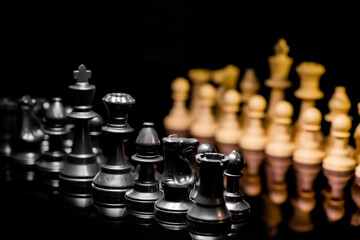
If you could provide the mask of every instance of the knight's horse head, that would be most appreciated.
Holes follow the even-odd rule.
[[[188,159],[191,152],[196,152],[199,145],[199,141],[194,138],[187,138],[179,137],[176,135],[170,135],[167,137],[163,138],[163,147],[165,166],[162,182],[167,182],[167,184],[173,184],[179,187],[183,186],[187,187],[194,184],[196,180],[196,172]]]

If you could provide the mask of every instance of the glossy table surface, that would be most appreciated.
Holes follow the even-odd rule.
[[[2,211],[1,216],[2,220],[2,233],[13,238],[21,237],[43,239],[48,239],[52,236],[63,238],[93,239],[97,236],[125,239],[192,239],[186,230],[180,231],[169,231],[156,224],[146,227],[139,225],[130,218],[117,222],[109,220],[99,216],[95,208],[81,209],[68,205],[58,192],[44,189],[34,181],[28,182],[17,182],[6,177],[6,169],[3,163],[1,169],[1,186],[2,192],[1,201]],[[328,222],[322,206],[323,199],[320,193],[316,195],[317,199],[316,207],[311,213],[311,218],[314,225],[313,230],[306,232],[296,232],[290,229],[288,224],[293,215],[293,208],[289,200],[280,205],[271,204],[266,194],[262,193],[260,197],[246,197],[246,201],[251,204],[251,213],[249,222],[238,239],[359,239],[360,227],[354,227],[350,225],[351,216],[357,207],[350,200],[350,195],[346,193],[346,212],[343,219],[335,223]],[[292,196],[293,183],[289,181],[289,196]],[[289,180],[292,177],[290,173]]]

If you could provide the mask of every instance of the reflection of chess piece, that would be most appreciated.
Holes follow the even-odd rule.
[[[188,94],[190,89],[190,85],[187,79],[178,77],[174,80],[171,85],[172,92],[173,105],[168,115],[164,119],[164,126],[168,135],[172,134],[176,134],[181,137],[188,137],[189,133],[189,129],[191,122],[191,116],[186,106],[186,101],[188,98]]]
[[[321,76],[325,73],[325,68],[323,65],[313,62],[303,62],[296,67],[296,71],[300,78],[300,88],[296,90],[294,94],[297,98],[301,99],[301,103],[299,115],[296,123],[295,136],[295,140],[297,144],[299,136],[299,131],[301,128],[302,120],[304,112],[307,108],[315,107],[315,101],[323,98],[324,94],[319,88],[319,84]]]
[[[248,122],[248,101],[253,95],[257,94],[258,91],[260,87],[260,84],[255,74],[255,73],[254,69],[250,68],[246,69],[243,77],[239,85],[241,93],[242,99],[242,108],[241,121],[241,126],[246,127]]]
[[[286,174],[291,164],[292,154],[294,149],[294,145],[292,141],[291,127],[293,111],[293,106],[288,102],[283,100],[278,102],[275,109],[273,121],[273,130],[277,133],[272,135],[265,147],[266,159],[265,170],[269,197],[272,202],[276,204],[281,204],[285,202],[287,198],[287,184],[285,180]]]
[[[262,194],[261,197],[262,197],[264,209],[262,213],[262,217],[267,228],[267,233],[270,238],[272,238],[278,235],[279,231],[278,226],[283,220],[282,212],[280,206],[281,205],[275,204],[271,201],[270,200],[268,195],[266,194]]]
[[[329,197],[325,199],[324,208],[329,221],[332,222],[339,220],[343,217],[345,212],[344,199],[344,189],[348,183],[349,180],[353,177],[356,163],[355,159],[352,158],[347,155],[347,151],[348,139],[350,135],[349,131],[351,127],[351,119],[347,116],[343,114],[340,114],[333,119],[332,124],[333,130],[332,132],[334,140],[333,147],[323,162],[323,171],[330,187],[330,192]]]
[[[360,164],[358,165],[357,166],[355,172],[355,177],[354,182],[351,189],[352,198],[357,207],[357,209],[355,213],[353,213],[351,220],[351,225],[356,226],[356,227],[360,226]]]
[[[214,144],[214,136],[217,129],[217,124],[212,109],[215,103],[215,88],[210,84],[203,84],[198,90],[198,103],[199,107],[198,112],[194,119],[193,123],[191,125],[190,129],[190,133],[193,137],[198,139],[200,143],[206,143]]]
[[[268,61],[270,69],[270,77],[265,81],[265,85],[271,89],[269,101],[269,107],[267,113],[268,124],[271,126],[273,118],[275,114],[275,108],[277,103],[285,98],[285,94],[284,90],[290,87],[292,82],[288,81],[288,76],[293,62],[292,58],[288,56],[289,48],[287,44],[285,39],[279,39],[275,46],[274,45],[275,55],[268,58]]]
[[[238,144],[240,137],[241,131],[240,124],[238,120],[237,112],[239,111],[240,102],[241,100],[241,96],[238,91],[232,89],[228,89],[225,93],[223,97],[222,106],[222,120],[219,124],[219,127],[216,132],[215,137],[216,144],[217,148],[220,153],[227,153],[233,150],[239,151],[239,144]]]
[[[293,231],[300,232],[308,232],[314,229],[314,224],[311,218],[311,212],[315,207],[316,203],[315,198],[315,193],[316,192],[313,191],[309,192],[303,192],[302,195],[296,198],[292,198],[291,201],[292,206],[293,204],[293,215],[289,222],[289,226]]]
[[[200,107],[199,104],[199,89],[201,85],[206,83],[209,82],[212,76],[212,71],[205,69],[190,69],[188,72],[188,76],[192,83],[192,92],[190,100],[190,113],[192,118],[196,118],[197,117],[199,113],[198,111]]]
[[[266,101],[265,98],[260,95],[254,95],[249,101],[249,118],[248,127],[244,131],[241,137],[240,142],[240,146],[241,152],[246,160],[245,167],[246,165],[244,176],[243,184],[242,188],[245,194],[251,196],[256,196],[260,194],[261,190],[261,185],[260,180],[259,169],[262,163],[265,156],[265,151],[264,153],[265,145],[267,140],[263,124],[263,120],[265,116]]]

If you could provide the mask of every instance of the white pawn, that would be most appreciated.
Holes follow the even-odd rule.
[[[321,143],[317,141],[317,137],[318,133],[321,129],[322,114],[317,108],[311,107],[304,112],[302,130],[303,132],[302,137],[299,141],[298,147],[293,154],[293,167],[295,171],[297,195],[291,199],[291,202],[294,207],[293,215],[289,222],[290,228],[298,232],[306,232],[310,231],[314,228],[314,224],[312,220],[311,213],[315,207],[316,203],[314,187],[314,181],[321,170],[322,161],[325,155],[323,150],[321,148]]]
[[[354,173],[356,162],[354,158],[348,156],[348,140],[350,136],[351,118],[344,114],[340,114],[333,119],[332,124],[333,131],[331,133],[334,139],[333,147],[325,158],[322,165],[324,174],[328,181],[330,188],[330,193],[325,197],[324,208],[329,221],[334,222],[340,220],[345,215],[345,210],[344,189],[348,182],[354,175]]]
[[[199,107],[198,114],[196,115],[190,128],[190,133],[193,137],[198,138],[199,142],[202,143],[208,142],[206,143],[214,144],[214,136],[217,129],[217,123],[214,115],[212,109],[215,103],[215,99],[216,91],[214,87],[210,84],[203,84],[198,91],[199,97],[198,95]]]
[[[323,98],[324,94],[319,88],[319,84],[321,76],[325,73],[325,67],[319,63],[311,62],[302,62],[296,67],[296,71],[300,78],[300,87],[295,91],[294,96],[301,100],[301,104],[298,119],[296,123],[295,134],[295,142],[298,143],[300,131],[301,131],[302,119],[303,114],[307,108],[315,107],[315,101]],[[322,141],[322,136],[319,135],[319,141]]]
[[[213,73],[211,70],[205,69],[190,69],[188,72],[188,76],[192,83],[192,93],[190,101],[190,111],[191,117],[196,117],[199,112],[198,111],[200,107],[199,106],[199,99],[198,101],[199,95],[199,89],[201,85],[206,83],[210,81]]]
[[[237,113],[240,108],[241,96],[239,92],[234,89],[229,89],[224,93],[222,101],[222,121],[219,122],[219,127],[215,135],[215,139],[218,151],[221,153],[227,153],[233,150],[239,151],[238,143],[240,138],[241,133],[241,129]]]
[[[317,141],[317,133],[321,130],[321,126],[322,114],[317,108],[311,107],[304,112],[302,130],[303,132],[302,137],[299,141],[298,148],[294,152],[293,156],[294,166],[297,181],[297,188],[298,196],[302,197],[304,193],[314,192],[313,186],[313,182],[317,176],[321,169],[321,165],[325,154],[321,147],[321,143]]]
[[[164,119],[164,126],[167,132],[167,135],[173,134],[177,134],[181,137],[187,137],[189,129],[191,122],[191,117],[189,112],[186,106],[186,101],[188,98],[188,94],[190,89],[190,85],[187,79],[180,77],[174,80],[171,85],[172,92],[173,105],[168,115]]]
[[[326,121],[331,123],[331,122],[334,118],[335,117],[340,114],[344,114],[347,115],[351,107],[351,103],[346,93],[346,91],[345,87],[339,86],[337,87],[336,87],[334,92],[328,104],[330,111],[329,113],[325,115],[325,119]],[[325,146],[325,153],[327,154],[333,146],[333,138],[331,132],[333,130],[331,126],[330,128],[330,132],[329,136],[327,136],[324,142]],[[351,156],[355,154],[354,150],[352,146],[348,145],[349,155],[350,156]]]
[[[266,157],[266,164],[265,166],[267,181],[269,196],[271,201],[276,204],[281,204],[285,202],[287,198],[287,193],[286,174],[292,162],[292,156],[294,149],[294,144],[292,141],[292,134],[291,130],[292,116],[294,111],[292,105],[288,102],[283,100],[278,102],[275,109],[273,121],[273,129],[276,134],[273,134],[266,145],[265,149]]]
[[[355,153],[355,158],[358,164],[360,164],[360,122],[355,129],[353,136],[353,137],[355,141],[356,148]],[[360,116],[360,103],[357,104],[358,113]]]
[[[265,155],[264,151],[267,140],[264,127],[265,110],[267,105],[266,100],[263,96],[259,95],[255,95],[248,101],[249,110],[248,114],[249,118],[248,126],[244,129],[239,143],[240,148],[243,155],[246,160],[244,172],[244,177],[242,183],[242,188],[245,194],[249,196],[258,196],[261,192],[262,189],[261,184],[261,177],[259,171],[260,166],[263,162]]]
[[[246,127],[248,122],[248,100],[257,93],[260,87],[260,84],[256,76],[254,69],[250,68],[246,69],[243,77],[239,85],[242,96],[242,108],[241,119],[240,119],[242,127]]]
[[[229,89],[236,89],[236,84],[239,77],[240,71],[240,69],[234,65],[230,64],[225,67],[221,69],[213,71],[213,82],[219,85],[216,90],[216,95],[217,107],[216,116],[218,120],[218,121],[222,121],[222,107],[223,103],[222,101],[224,97],[225,92]]]

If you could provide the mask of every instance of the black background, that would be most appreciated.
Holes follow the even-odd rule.
[[[171,81],[178,76],[187,76],[188,69],[201,67],[212,69],[218,69],[232,63],[241,69],[241,77],[247,67],[253,67],[262,85],[260,92],[268,99],[269,90],[262,82],[269,77],[268,57],[274,54],[273,46],[279,38],[285,38],[290,46],[289,55],[295,59],[289,76],[294,85],[286,91],[286,99],[294,104],[296,119],[300,103],[292,94],[298,87],[299,79],[294,69],[301,61],[313,61],[323,64],[326,68],[326,72],[321,79],[320,87],[326,96],[316,104],[324,114],[328,112],[327,104],[336,86],[342,85],[346,87],[353,106],[351,112],[354,117],[354,125],[358,122],[356,104],[360,101],[358,93],[359,44],[358,29],[359,16],[354,6],[334,4],[318,5],[307,3],[293,5],[253,4],[208,3],[173,1],[153,1],[113,4],[106,1],[50,1],[35,3],[14,3],[8,8],[4,8],[5,16],[3,32],[4,45],[3,68],[0,89],[0,96],[20,97],[25,94],[49,99],[54,96],[63,97],[63,101],[68,105],[67,87],[75,82],[72,71],[84,63],[92,72],[91,84],[96,85],[97,89],[93,103],[95,111],[107,115],[100,99],[109,92],[125,92],[130,94],[138,101],[130,114],[130,120],[137,130],[143,121],[152,121],[161,129],[163,119],[172,105],[170,86]]]
[[[353,130],[359,121],[356,105],[360,100],[358,92],[359,86],[359,15],[355,6],[344,4],[329,4],[316,6],[312,3],[299,2],[292,5],[277,5],[256,3],[251,5],[241,3],[236,5],[225,2],[209,3],[174,1],[119,2],[115,4],[105,1],[52,1],[37,3],[30,0],[26,3],[13,2],[4,8],[4,18],[2,30],[2,49],[3,67],[0,83],[0,96],[18,98],[26,94],[36,97],[50,98],[56,96],[62,97],[65,104],[71,104],[68,100],[67,87],[75,82],[72,72],[81,64],[85,64],[92,72],[91,83],[97,87],[93,103],[94,110],[106,117],[106,112],[100,98],[111,92],[122,92],[129,93],[137,100],[129,116],[129,121],[137,134],[143,121],[153,121],[160,134],[163,138],[162,120],[172,105],[170,86],[172,80],[180,76],[187,77],[187,71],[192,68],[218,69],[232,63],[241,69],[240,78],[247,67],[254,68],[261,84],[261,92],[268,100],[269,90],[263,83],[269,74],[267,58],[274,54],[273,46],[279,38],[285,38],[290,48],[289,55],[295,60],[289,77],[293,84],[286,92],[286,99],[293,103],[296,119],[300,103],[293,95],[294,90],[298,88],[299,80],[294,68],[303,61],[314,61],[325,65],[326,72],[321,79],[320,86],[325,95],[322,100],[317,101],[317,105],[324,115],[328,112],[327,104],[336,86],[345,86],[352,104]],[[34,216],[28,216],[25,220],[30,220]],[[324,123],[324,133],[328,131]],[[48,213],[40,217],[49,217]],[[51,207],[43,212],[51,211]]]

